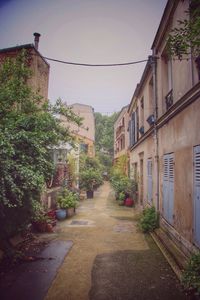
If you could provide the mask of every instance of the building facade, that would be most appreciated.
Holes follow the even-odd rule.
[[[15,58],[21,51],[25,50],[28,57],[28,65],[30,68],[32,72],[31,78],[28,79],[28,83],[31,87],[33,91],[44,99],[44,101],[48,99],[48,94],[49,76],[50,66],[39,52],[38,50],[39,40],[40,34],[36,33],[34,33],[35,38],[34,43],[35,44],[28,44],[2,49],[0,49],[0,64],[4,62],[6,58]]]
[[[123,107],[120,112],[114,124],[114,164],[118,161],[120,157],[125,156],[127,156],[127,161],[128,163],[129,152],[128,154],[129,144],[128,125],[129,120],[128,109],[128,105],[124,107]],[[129,166],[128,168],[128,164],[126,168],[126,172],[128,175]]]
[[[73,123],[68,123],[64,118],[63,121],[63,126],[69,126],[72,132],[76,138],[77,142],[79,145],[80,152],[85,152],[88,156],[93,157],[95,156],[95,144],[94,146],[95,138],[95,123],[94,110],[91,106],[83,104],[76,103],[71,105],[70,106],[73,112],[77,115],[82,118],[82,124],[83,125],[79,126]]]
[[[135,91],[128,110],[131,125],[130,138],[130,165],[132,176],[136,176],[139,184],[139,198],[142,205],[154,205],[160,213],[160,225],[183,251],[188,254],[200,245],[200,133],[199,129],[200,111],[200,85],[199,70],[194,58],[190,56],[182,60],[174,59],[168,54],[167,47],[168,32],[177,25],[178,20],[184,19],[189,6],[189,1],[175,1],[169,0],[167,4],[152,46],[152,55],[148,61],[141,80]]]

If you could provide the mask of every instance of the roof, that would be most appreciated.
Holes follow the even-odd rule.
[[[168,25],[170,21],[170,17],[172,13],[175,9],[179,2],[179,0],[168,0],[168,1],[165,7],[160,23],[155,36],[153,43],[151,47],[151,49],[154,49],[159,41],[159,40],[163,38],[163,37],[166,32],[166,28]]]
[[[32,49],[30,48],[34,49],[34,50],[37,54],[38,55],[39,55],[45,63],[49,66],[48,62],[45,59],[35,47],[34,44],[23,44],[25,45],[21,45],[7,48],[0,49],[0,53],[3,53],[12,52],[16,50],[16,51],[24,49]]]
[[[128,109],[129,105],[125,105],[127,106],[122,107],[121,111],[120,111],[116,120],[114,123],[114,125],[117,123],[122,116],[122,112],[124,111],[124,115]]]
[[[135,98],[136,97],[138,96],[141,90],[148,75],[151,69],[151,63],[150,56],[146,64],[142,75],[140,81],[137,85],[136,87],[130,103],[128,109],[128,113],[129,113],[133,102]]]

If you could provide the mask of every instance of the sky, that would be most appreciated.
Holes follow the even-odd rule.
[[[60,60],[72,62],[95,64],[120,63],[147,59],[151,52],[151,46],[160,22],[167,0],[33,0],[0,0],[0,49],[24,44],[33,43],[33,33],[38,31],[41,35],[39,45],[39,51],[43,56]],[[100,112],[108,115],[114,112],[120,111],[123,106],[129,104],[137,84],[140,79],[146,63],[142,63],[128,66],[103,68],[73,66],[49,61],[50,65],[49,98],[52,103],[59,97],[68,104],[79,103],[90,105],[94,108],[95,112]]]

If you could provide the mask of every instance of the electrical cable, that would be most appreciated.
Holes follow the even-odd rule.
[[[42,57],[47,60],[56,62],[65,64],[78,66],[91,67],[113,67],[124,66],[137,64],[145,62],[149,61],[148,60],[148,59],[136,61],[130,62],[119,63],[107,64],[94,64],[82,63],[72,62],[64,61],[56,59],[46,57]]]

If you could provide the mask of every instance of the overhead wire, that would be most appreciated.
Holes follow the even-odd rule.
[[[46,57],[43,56],[43,58],[47,60],[52,61],[69,65],[81,66],[88,67],[117,67],[131,65],[137,64],[145,62],[149,61],[147,60],[149,59],[134,61],[130,62],[118,63],[99,64],[95,64],[83,63],[73,62],[65,61],[57,59]]]

